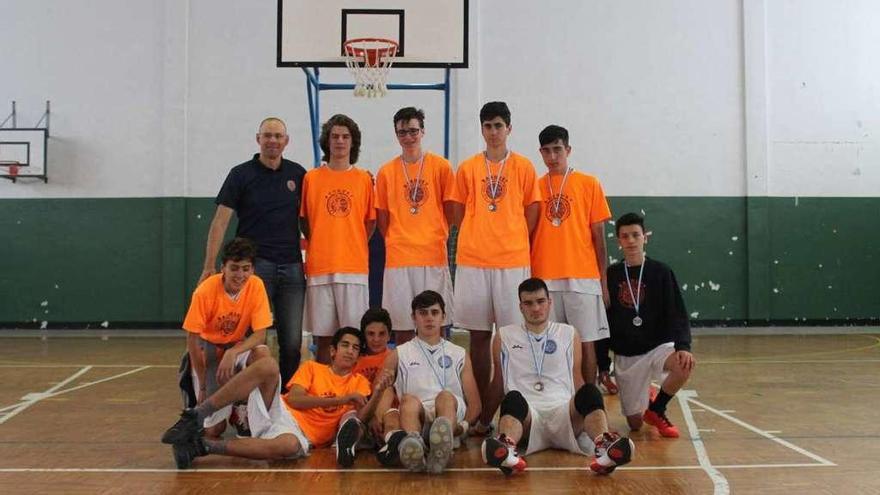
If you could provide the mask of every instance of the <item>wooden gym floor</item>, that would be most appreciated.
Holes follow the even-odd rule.
[[[585,470],[586,458],[559,452],[545,452],[528,457],[529,471],[509,479],[481,464],[478,439],[470,439],[454,458],[451,471],[439,477],[379,469],[374,457],[363,451],[353,470],[337,471],[331,450],[318,450],[305,460],[269,463],[214,456],[197,460],[197,471],[177,472],[169,448],[158,441],[162,432],[176,420],[181,398],[175,386],[176,363],[185,345],[182,338],[115,337],[104,338],[0,337],[0,493],[221,493],[390,494],[430,491],[431,495],[449,493],[610,493],[667,494],[681,493],[880,494],[880,421],[880,338],[867,333],[844,335],[760,336],[697,336],[694,347],[699,363],[692,381],[670,406],[670,416],[683,433],[679,440],[662,439],[649,430],[632,434],[636,447],[635,461],[608,477],[596,477]],[[615,396],[605,398],[613,430],[626,431]]]

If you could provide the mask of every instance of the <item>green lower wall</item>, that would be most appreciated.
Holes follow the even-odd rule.
[[[880,316],[876,296],[880,250],[880,234],[873,216],[880,210],[880,198],[838,198],[614,197],[609,199],[616,216],[627,211],[645,212],[650,237],[649,254],[670,264],[677,273],[690,312],[697,321],[823,321],[870,320]],[[0,200],[0,230],[5,261],[0,280],[0,323],[4,326],[38,326],[45,320],[50,328],[64,323],[82,326],[107,321],[111,325],[174,325],[181,320],[203,260],[205,236],[214,210],[212,198],[138,198],[134,199],[54,199]],[[614,239],[608,237],[609,255],[619,257]]]

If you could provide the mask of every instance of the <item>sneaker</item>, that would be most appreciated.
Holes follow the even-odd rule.
[[[661,436],[669,438],[679,438],[679,433],[678,428],[670,422],[665,413],[658,413],[648,408],[643,415],[644,422],[657,428]]]
[[[204,431],[203,426],[199,424],[195,410],[191,408],[183,410],[178,421],[172,427],[165,431],[160,442],[167,444],[178,444],[201,437]]]
[[[599,376],[600,385],[604,388],[609,395],[614,395],[618,394],[619,390],[617,385],[609,373],[602,372]]]
[[[622,437],[616,433],[606,432],[595,439],[595,455],[590,464],[590,470],[597,474],[605,475],[610,474],[618,467],[626,464],[630,462],[634,448],[633,442],[627,437]]]
[[[420,435],[416,433],[410,433],[400,442],[399,449],[399,458],[402,465],[411,472],[419,472],[424,471],[426,466],[425,459],[425,445]]]
[[[492,433],[493,428],[491,424],[485,425],[478,421],[477,423],[476,423],[468,429],[467,434],[469,436],[488,436]]]
[[[230,425],[235,428],[237,437],[242,438],[251,437],[247,413],[247,402],[237,402],[234,403],[228,420]]]
[[[191,468],[193,460],[197,457],[204,456],[208,454],[204,441],[200,436],[194,439],[179,443],[172,444],[172,449],[175,462],[178,469],[187,469]]]
[[[351,417],[344,422],[339,429],[336,438],[336,456],[337,464],[345,468],[351,467],[354,463],[356,452],[356,448],[360,433],[360,425],[357,418]]]
[[[429,473],[438,474],[442,473],[452,457],[454,445],[454,427],[452,423],[448,418],[440,417],[432,423],[429,434],[429,451],[427,463],[427,469]]]
[[[398,465],[400,462],[400,454],[399,450],[401,441],[406,437],[406,432],[402,430],[399,430],[392,433],[387,443],[380,448],[377,452],[377,458],[380,464],[385,467],[392,467]]]
[[[499,438],[487,437],[482,444],[481,450],[483,461],[487,464],[498,468],[507,476],[524,471],[527,465],[524,459],[518,456],[514,443],[503,434]]]

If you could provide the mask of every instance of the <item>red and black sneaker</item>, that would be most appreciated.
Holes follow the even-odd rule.
[[[524,459],[517,454],[515,444],[503,434],[497,438],[488,437],[484,440],[481,450],[483,461],[487,464],[499,468],[507,476],[522,472],[526,469],[527,465]]]
[[[610,474],[618,467],[626,464],[630,462],[634,451],[634,444],[628,437],[622,437],[616,433],[606,432],[599,436],[594,440],[595,446],[595,455],[590,464],[590,470],[597,474],[605,475]]]
[[[679,438],[679,433],[677,427],[670,422],[665,413],[657,413],[649,408],[643,415],[644,422],[657,428],[661,436],[669,438]]]

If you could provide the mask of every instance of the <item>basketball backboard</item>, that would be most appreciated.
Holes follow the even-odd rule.
[[[343,45],[346,40],[356,38],[382,38],[394,41],[400,45],[392,65],[397,68],[466,68],[468,64],[468,0],[360,0],[356,2],[349,0],[278,0],[277,67],[345,67]]]
[[[0,128],[0,166],[16,164],[18,168],[17,173],[18,177],[46,177],[46,146],[48,134],[46,129],[38,128]]]

